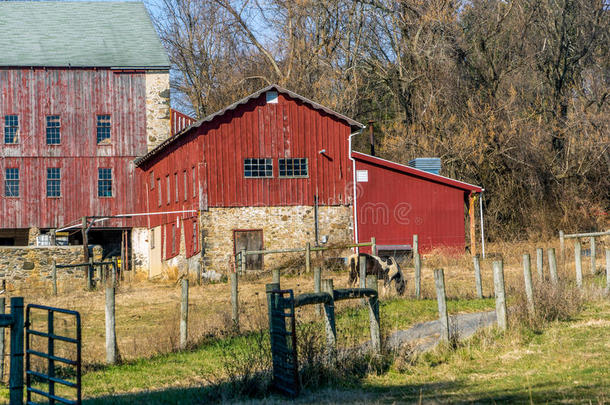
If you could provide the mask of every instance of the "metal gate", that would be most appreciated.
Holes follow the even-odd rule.
[[[274,388],[283,393],[292,397],[296,397],[299,393],[300,387],[298,368],[295,324],[294,297],[292,290],[278,290],[279,285],[267,285],[267,292],[268,306],[273,369],[273,384]]]
[[[25,334],[25,364],[27,400],[26,404],[37,404],[32,399],[33,394],[46,398],[45,402],[53,405],[57,403],[70,404],[81,404],[82,397],[81,390],[81,321],[79,312],[64,309],[33,304],[29,304],[26,309]],[[66,324],[66,318],[73,318],[75,327],[74,336],[65,336],[58,333],[55,323],[57,321],[56,314],[62,314],[62,321]],[[33,369],[32,359],[42,359],[42,364],[46,363],[46,367],[41,367],[37,370]],[[37,345],[32,345],[34,338],[38,342],[46,340],[46,346],[43,350]],[[35,329],[34,320],[42,325],[44,330]],[[64,351],[75,353],[72,357],[64,355]],[[56,342],[61,342],[61,351],[56,346]],[[38,322],[46,318],[46,329],[43,322]],[[56,386],[56,385],[67,387],[67,390]],[[71,399],[66,396],[72,391]],[[45,373],[41,368],[47,368]],[[73,347],[73,350],[65,350]],[[46,384],[47,389],[43,390]]]

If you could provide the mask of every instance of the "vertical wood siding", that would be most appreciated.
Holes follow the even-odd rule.
[[[0,228],[24,228],[34,226],[44,228],[59,227],[86,215],[108,215],[137,212],[137,177],[132,161],[146,152],[146,130],[145,75],[140,72],[120,72],[103,69],[0,69],[0,178]],[[5,167],[20,167],[20,198],[4,198],[4,171]],[[97,170],[100,166],[113,168],[113,198],[97,198]],[[61,167],[61,198],[46,198],[46,167]],[[19,143],[15,145],[4,145],[4,115],[19,114]],[[61,145],[46,145],[46,115],[61,115]],[[111,142],[107,145],[97,145],[96,120],[98,114],[111,114]],[[137,224],[135,220],[106,221],[103,226],[131,226]]]

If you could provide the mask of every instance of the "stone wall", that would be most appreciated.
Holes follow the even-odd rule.
[[[150,264],[149,255],[150,246],[149,245],[149,237],[150,231],[146,228],[132,228],[131,237],[131,245],[133,253],[134,265],[136,271],[148,272],[149,264]]]
[[[170,96],[169,71],[151,71],[146,73],[146,107],[147,147],[149,151],[151,150],[170,136]]]
[[[55,259],[57,264],[71,264],[82,263],[84,260],[82,246],[30,246],[28,247],[0,247],[0,280],[5,280],[8,288],[20,288],[26,286],[30,288],[50,283],[52,266],[52,260]],[[72,269],[58,269],[57,276],[59,281],[67,281],[77,279],[84,279],[85,275],[85,271],[80,268]]]
[[[233,237],[233,230],[246,230],[261,229],[263,233],[264,250],[303,247],[308,241],[313,245],[315,240],[314,207],[310,206],[288,206],[286,207],[254,207],[232,208],[211,208],[201,216],[201,226],[205,233],[204,245],[205,249],[204,266],[206,270],[213,270],[220,273],[226,273],[233,255],[234,244]],[[328,236],[328,244],[348,244],[353,242],[352,206],[321,206],[319,210],[319,232],[320,238],[324,235]],[[287,259],[287,255],[276,254],[264,256],[264,269],[269,269],[282,264]],[[332,253],[338,256],[348,254],[344,251],[336,251]]]

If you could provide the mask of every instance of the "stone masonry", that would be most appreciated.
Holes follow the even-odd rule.
[[[262,229],[264,250],[303,247],[309,242],[313,245],[315,240],[314,206],[287,206],[285,207],[252,207],[230,208],[212,208],[201,215],[201,226],[205,233],[205,251],[204,264],[205,270],[213,270],[220,273],[226,273],[233,255],[234,244],[233,237],[233,230],[247,230]],[[328,235],[328,244],[350,244],[353,240],[352,206],[320,206],[319,211],[319,236]],[[264,256],[264,268],[269,269],[278,265],[286,259],[285,255],[278,254]],[[336,251],[338,257],[346,252]]]
[[[170,96],[169,71],[150,71],[146,73],[146,123],[147,149],[150,151],[170,136]]]

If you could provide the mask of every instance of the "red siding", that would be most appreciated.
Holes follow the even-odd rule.
[[[204,206],[221,207],[314,205],[314,194],[318,192],[320,204],[336,205],[349,204],[351,200],[348,184],[351,180],[351,165],[347,155],[350,126],[336,118],[282,94],[276,104],[266,102],[265,94],[205,124],[169,145],[157,155],[142,165],[141,175],[149,180],[142,199],[150,211],[172,211],[199,208],[201,199]],[[308,158],[309,178],[279,178],[278,157]],[[273,158],[273,178],[244,178],[243,158],[266,158]],[[178,202],[175,202],[173,176],[186,170],[190,173],[192,167],[197,167],[197,187],[202,189],[192,198],[192,186],[189,181],[188,199],[184,201],[182,191]],[[150,226],[169,223],[181,214],[170,214],[151,217]],[[157,186],[150,190],[150,172],[163,180],[163,187],[159,190]],[[170,173],[172,197],[168,205],[164,178]],[[163,203],[160,208],[157,203],[159,191],[163,193]],[[317,153],[322,149],[326,150],[325,156]]]
[[[465,197],[469,191],[420,176],[396,170],[386,166],[356,159],[356,170],[368,170],[368,182],[357,182],[358,241],[367,241],[374,236],[378,245],[411,245],[414,233],[418,235],[420,251],[424,252],[434,248],[445,248],[461,250],[465,249]]]
[[[171,136],[175,135],[196,121],[195,119],[174,109],[170,109],[170,120]]]
[[[18,145],[6,145],[1,141],[0,194],[0,228],[59,227],[86,215],[107,215],[136,212],[138,208],[136,196],[137,180],[132,160],[146,153],[146,124],[145,75],[141,72],[122,72],[105,69],[0,69],[0,119],[3,134],[4,114],[19,114],[20,136]],[[4,198],[4,171],[5,167],[19,167],[21,180],[20,198]],[[97,198],[97,171],[98,167],[113,167],[113,198]],[[46,167],[61,167],[62,198],[46,198]],[[96,145],[96,119],[98,114],[111,114],[111,142],[107,145]],[[61,145],[46,145],[46,115],[61,115]],[[134,221],[106,221],[105,226],[130,226]]]

